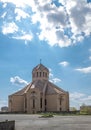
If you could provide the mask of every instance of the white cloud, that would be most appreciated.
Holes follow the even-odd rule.
[[[91,56],[89,56],[89,60],[91,60]]]
[[[64,67],[68,66],[69,64],[69,62],[65,61],[63,61],[58,64]]]
[[[85,96],[85,94],[77,92],[72,93],[70,95],[70,99],[72,100],[76,100],[80,99]]]
[[[71,0],[67,0],[69,1],[66,1],[66,6],[65,4],[68,13],[69,15],[70,26],[71,26],[73,34],[73,40],[79,41],[78,40],[78,39],[83,32],[85,36],[86,36],[90,35],[91,29],[91,25],[90,27],[91,21],[90,13],[91,11],[91,6],[88,4],[87,4],[86,0],[78,1],[80,0],[73,0],[73,3],[75,3],[70,6],[70,4],[68,4],[72,1]]]
[[[53,70],[49,68],[49,78],[50,82],[56,83],[61,82],[61,79],[58,78],[53,75],[52,71]]]
[[[49,80],[52,82],[55,83],[61,82],[61,79],[57,78],[53,78]]]
[[[91,52],[91,48],[90,47],[89,52]]]
[[[30,14],[25,13],[23,10],[16,8],[15,10],[15,14],[17,14],[16,19],[16,21],[20,21],[22,17],[24,19],[31,16],[28,15]]]
[[[5,17],[7,13],[8,12],[4,12],[2,16],[1,17],[1,18],[5,18]]]
[[[48,41],[48,42],[51,46],[56,45],[60,46],[61,47],[66,47],[75,43],[79,41],[81,42],[84,38],[84,34],[85,36],[89,36],[91,31],[91,26],[90,28],[91,20],[90,14],[91,10],[91,7],[87,4],[85,0],[80,1],[76,0],[70,0],[64,1],[60,0],[60,2],[65,6],[60,6],[59,8],[53,5],[48,4],[48,1],[44,2],[39,0],[38,3],[35,4],[36,9],[36,13],[33,15],[32,19],[34,22],[34,24],[36,20],[36,22],[40,22],[40,27],[41,31],[39,35],[40,40],[44,40]],[[66,33],[70,33],[67,35],[64,33]],[[38,19],[36,17],[37,15]],[[69,35],[70,34],[70,37]]]
[[[21,36],[17,35],[19,36],[15,36],[12,38],[16,39],[28,41],[31,41],[33,37],[32,34],[33,33],[27,34],[24,33],[24,34],[19,35]]]
[[[49,68],[49,77],[52,78],[53,78],[53,75],[52,70],[53,69]]]
[[[16,7],[25,7],[25,2],[24,4],[23,0],[14,0],[16,1],[10,0],[1,0],[1,2],[6,3],[12,3],[16,5]],[[26,0],[26,1],[27,1],[28,0]]]
[[[4,3],[3,6],[3,8],[6,8],[7,4],[8,3]]]
[[[87,73],[91,73],[91,65],[90,67],[80,68],[74,69],[77,71],[87,74]]]
[[[71,106],[75,104],[75,107],[79,107],[84,103],[86,105],[91,105],[91,95],[87,95],[83,93],[75,92],[71,93],[70,94],[70,101],[71,105],[70,103]]]
[[[86,0],[80,0],[82,1],[76,0],[59,0],[60,4],[61,2],[63,6],[61,6],[57,7],[56,5],[51,3],[51,1],[47,0],[46,1],[42,0],[25,0],[27,1],[21,0],[14,0],[16,1],[10,0],[1,0],[2,3],[3,1],[3,5],[4,9],[7,5],[6,3],[8,2],[9,4],[11,3],[15,5],[16,6],[14,14],[11,17],[17,21],[15,22],[19,22],[21,21],[21,25],[24,22],[29,21],[32,25],[34,28],[38,21],[39,25],[39,28],[37,28],[41,31],[37,31],[36,34],[38,34],[39,40],[43,40],[47,41],[49,45],[54,46],[54,45],[62,47],[67,47],[71,45],[75,44],[80,41],[81,43],[83,39],[84,41],[84,37],[89,36],[91,32],[91,19],[90,15],[91,11],[91,5],[86,2]],[[8,29],[12,31],[7,31],[8,28],[6,27],[7,29],[3,31],[5,35],[6,34],[11,33],[11,32],[14,33],[14,31],[18,31],[17,30],[16,26],[13,30],[10,29]],[[20,22],[19,24],[19,29],[21,29],[21,27]],[[26,33],[30,32],[28,31],[25,28],[24,32],[26,30]],[[4,17],[5,14],[1,15]],[[31,25],[28,23],[26,23],[30,25],[27,26],[29,26]],[[24,24],[25,27],[27,25],[25,24]],[[35,33],[35,31],[33,30],[34,32],[31,33]],[[30,13],[31,11],[32,9],[32,13]],[[14,15],[17,14],[17,16]],[[9,16],[11,15],[10,13]],[[28,11],[27,9],[28,7]],[[30,7],[30,11],[29,9]],[[24,21],[25,19],[26,21]],[[32,20],[32,24],[31,22]],[[29,15],[30,14],[32,15]]]
[[[11,83],[17,85],[27,85],[28,83],[28,82],[22,79],[18,76],[14,76],[16,77],[11,77],[10,80]]]
[[[9,23],[4,23],[4,25],[2,27],[2,33],[6,35],[6,34],[10,34],[14,33],[18,31],[18,26],[13,22]]]

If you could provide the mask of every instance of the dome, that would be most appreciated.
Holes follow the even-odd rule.
[[[48,68],[43,65],[43,64],[39,64],[35,67],[34,68],[32,71],[32,79],[33,81],[37,80],[41,80],[39,79],[44,80],[42,79],[47,80],[49,79],[49,70],[47,69]]]
[[[33,70],[33,71],[42,70],[40,71],[46,70],[48,72],[50,71],[46,68],[48,67],[46,67],[42,64],[40,64],[36,66]]]

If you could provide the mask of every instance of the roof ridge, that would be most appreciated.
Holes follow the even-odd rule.
[[[26,93],[28,91],[32,84],[32,82],[28,84],[26,89],[24,93]]]
[[[34,67],[32,71],[36,70],[34,69],[39,69],[41,67],[47,70],[48,71],[50,70],[42,64],[41,63],[39,64],[38,65]]]

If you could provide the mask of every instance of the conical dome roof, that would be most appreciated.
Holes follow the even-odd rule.
[[[44,70],[48,72],[49,72],[48,68],[46,67],[42,64],[38,64],[33,70],[34,71],[38,71],[39,70],[43,71]]]

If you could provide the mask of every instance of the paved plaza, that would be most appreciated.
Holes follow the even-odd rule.
[[[15,114],[7,115],[8,114],[2,115],[1,113],[0,117],[0,121],[11,120],[15,120],[15,130],[91,130],[91,116],[55,116],[51,118],[40,118],[40,115],[22,115],[24,114],[20,115],[22,114],[17,115],[19,114],[13,115]]]

